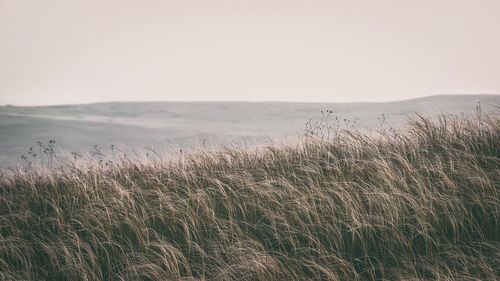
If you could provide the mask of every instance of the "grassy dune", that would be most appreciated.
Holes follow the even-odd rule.
[[[93,165],[75,168],[70,165],[51,171],[36,169],[3,173],[0,183],[0,280],[356,280],[500,280],[500,117],[491,115],[470,119],[447,118],[437,122],[421,118],[403,133],[388,130],[379,135],[369,136],[354,132],[337,132],[328,140],[306,140],[300,144],[259,150],[232,149],[187,155],[175,162],[146,161],[138,163],[124,159],[104,167]]]

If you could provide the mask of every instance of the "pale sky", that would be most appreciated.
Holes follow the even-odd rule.
[[[332,102],[397,100],[437,94],[500,93],[500,0],[336,0],[324,1],[302,0],[177,0],[0,0],[0,104],[35,105],[81,103],[108,101],[195,101],[199,100],[260,101],[301,101]]]

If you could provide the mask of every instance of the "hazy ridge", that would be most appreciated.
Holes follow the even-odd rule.
[[[479,101],[483,111],[487,112],[500,104],[500,95],[457,95],[455,96],[434,96],[404,101],[377,103],[297,103],[275,102],[122,102],[34,107],[8,106],[0,106],[0,167],[5,167],[20,163],[20,156],[38,141],[46,142],[51,139],[57,140],[56,149],[82,152],[90,150],[96,144],[107,150],[113,144],[128,149],[138,149],[151,148],[167,152],[182,149],[188,150],[203,144],[210,147],[233,142],[255,144],[294,137],[301,134],[307,120],[321,117],[321,110],[333,110],[333,115],[347,120],[359,119],[358,128],[373,128],[380,125],[378,118],[384,115],[385,125],[399,127],[404,125],[407,119],[417,112],[426,116],[434,117],[443,112],[468,115],[474,112]]]

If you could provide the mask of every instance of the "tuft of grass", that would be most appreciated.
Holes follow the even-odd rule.
[[[332,139],[309,139],[294,145],[270,147],[256,151],[234,148],[216,152],[184,153],[178,161],[133,161],[126,158],[108,165],[64,166],[57,170],[39,169],[3,171],[0,181],[0,280],[498,280],[500,276],[500,198],[500,118],[496,115],[483,116],[479,119],[441,118],[438,122],[421,117],[406,132],[388,131],[376,136],[352,131],[338,131]]]

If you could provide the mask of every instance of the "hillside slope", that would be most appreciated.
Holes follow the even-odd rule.
[[[253,144],[267,144],[270,139],[281,141],[287,138],[293,138],[304,129],[305,122],[312,118],[319,118],[321,110],[331,109],[338,118],[351,120],[358,119],[359,128],[372,128],[379,125],[378,118],[384,115],[386,119],[386,125],[400,127],[406,124],[407,118],[417,112],[433,118],[443,112],[469,115],[475,111],[475,107],[479,101],[484,111],[489,112],[495,105],[500,106],[500,95],[466,95],[462,96],[435,96],[403,101],[376,103],[297,103],[273,102],[124,102],[36,107],[0,107],[0,169],[21,163],[20,157],[32,146],[36,146],[37,141],[46,142],[51,139],[57,141],[56,147],[58,151],[85,153],[91,151],[96,144],[109,154],[111,144],[123,150],[153,149],[167,155],[180,149],[193,151],[193,147],[219,147],[233,142]]]
[[[0,184],[0,280],[363,280],[498,280],[500,276],[500,189],[500,119],[497,114],[466,119],[442,119],[440,123],[421,118],[406,132],[385,131],[381,136],[368,136],[352,132],[337,132],[328,140],[311,139],[294,146],[271,147],[257,151],[238,149],[184,155],[175,162],[148,161],[137,163],[126,159],[104,166],[90,165],[74,169],[70,164],[58,170],[31,170],[3,171]]]

